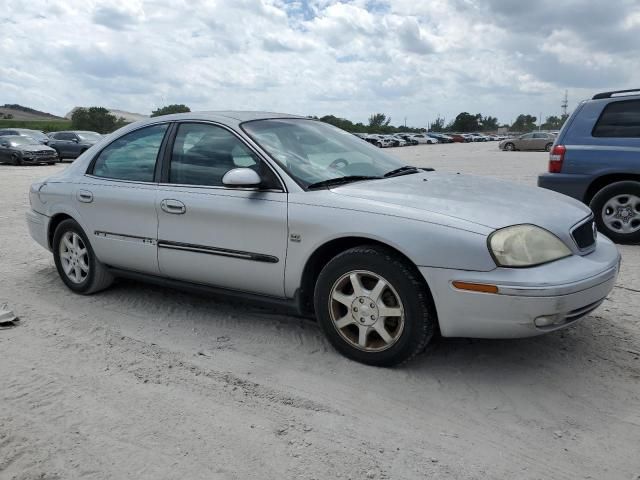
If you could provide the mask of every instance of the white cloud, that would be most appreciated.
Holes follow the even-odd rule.
[[[501,121],[510,121],[519,113],[557,112],[565,87],[574,102],[601,89],[632,87],[640,66],[637,38],[640,31],[640,11],[632,0],[611,0],[604,9],[586,0],[569,0],[565,3],[539,1],[522,10],[503,0],[349,0],[71,0],[61,1],[33,0],[21,4],[7,3],[2,17],[0,103],[18,103],[62,115],[76,105],[101,105],[146,113],[166,103],[186,103],[194,109],[264,109],[314,115],[333,114],[364,122],[371,112],[383,111],[399,122],[407,115],[409,124],[424,125],[438,114],[451,118],[462,111],[498,116]]]

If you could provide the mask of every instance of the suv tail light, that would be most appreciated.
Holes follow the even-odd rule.
[[[550,153],[548,171],[551,173],[560,173],[562,169],[564,158],[566,151],[566,147],[562,145],[555,145]]]

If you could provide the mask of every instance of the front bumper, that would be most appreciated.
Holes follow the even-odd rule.
[[[30,235],[34,240],[46,249],[50,250],[47,233],[48,229],[49,217],[48,217],[33,210],[29,210],[26,214],[27,223]]]
[[[604,236],[599,235],[596,249],[586,256],[574,256],[536,267],[520,269],[497,268],[489,272],[478,272],[426,267],[419,268],[429,285],[435,302],[442,336],[447,337],[506,338],[529,337],[564,328],[598,307],[613,288],[619,271],[620,255],[614,244]],[[456,289],[453,285],[453,281],[497,285],[498,294],[474,292]],[[536,326],[536,318],[539,324],[549,323],[543,326]]]

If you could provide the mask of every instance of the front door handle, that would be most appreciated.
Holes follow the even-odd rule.
[[[184,214],[186,211],[186,206],[180,201],[172,199],[165,199],[161,201],[161,208],[164,212],[172,214]]]
[[[79,202],[86,203],[91,203],[93,200],[93,195],[91,191],[80,189],[82,190],[78,190],[77,194],[77,198]]]

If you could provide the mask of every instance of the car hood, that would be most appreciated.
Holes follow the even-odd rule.
[[[14,148],[21,151],[25,152],[44,151],[54,151],[53,149],[43,144],[34,144],[32,145],[20,145]]]
[[[330,189],[335,194],[396,206],[420,210],[427,214],[444,215],[453,218],[495,229],[517,224],[534,224],[556,233],[566,234],[571,227],[591,214],[587,206],[569,197],[544,189],[478,176],[433,172],[426,172],[378,180],[354,183]]]

